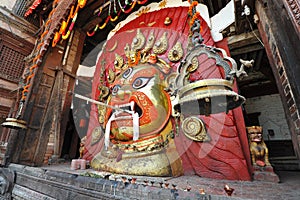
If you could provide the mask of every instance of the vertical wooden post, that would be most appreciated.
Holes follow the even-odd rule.
[[[62,101],[62,97],[61,93],[63,80],[63,69],[62,71],[61,69],[57,71],[56,79],[54,87],[55,93],[56,94],[54,97],[54,106],[55,112],[53,118],[53,123],[55,127],[54,130],[54,136],[55,134],[54,141],[54,154],[53,156],[58,158],[60,155],[60,142],[61,140],[60,135],[61,113]]]

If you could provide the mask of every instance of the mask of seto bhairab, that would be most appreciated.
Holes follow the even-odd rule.
[[[105,125],[111,129],[111,140],[115,142],[122,141],[130,141],[134,139],[135,130],[137,130],[139,136],[138,139],[157,134],[164,127],[169,119],[171,111],[171,104],[169,95],[164,90],[163,81],[164,77],[156,65],[145,63],[132,67],[128,68],[118,76],[111,86],[111,97],[108,103],[108,105],[131,111],[134,115],[128,112],[121,110],[114,110],[109,108],[106,115],[107,123],[112,123]],[[134,119],[136,115],[138,115],[138,119]]]
[[[172,121],[172,106],[169,88],[169,81],[165,81],[172,75],[172,69],[165,59],[151,51],[154,44],[151,40],[153,36],[153,30],[149,29],[143,30],[138,29],[133,31],[131,38],[132,42],[130,49],[128,43],[124,43],[118,51],[111,54],[107,52],[98,59],[104,60],[108,63],[104,65],[105,69],[103,73],[99,73],[105,80],[97,87],[98,93],[96,96],[101,96],[101,100],[107,104],[107,107],[101,106],[97,106],[98,120],[102,127],[93,130],[92,136],[98,136],[104,138],[98,144],[102,144],[100,151],[96,153],[91,161],[91,165],[94,169],[105,170],[115,173],[123,173],[135,175],[166,176],[173,176],[182,174],[182,167],[179,155],[176,150],[174,139],[174,125]],[[167,30],[161,30],[161,35],[155,40],[164,43],[166,40]],[[115,42],[108,42],[106,45],[109,47]],[[164,47],[157,48],[157,52],[161,52]],[[103,97],[102,93],[107,95]],[[121,36],[115,36],[122,38],[122,33]],[[114,41],[121,41],[117,39]]]
[[[211,178],[237,180],[251,180],[248,168],[250,160],[247,137],[244,126],[241,109],[236,109],[245,99],[236,93],[237,89],[231,76],[235,73],[233,69],[235,64],[223,48],[226,43],[217,46],[211,37],[210,28],[200,15],[199,18],[203,43],[194,47],[190,46],[190,28],[186,14],[190,11],[188,6],[164,8],[150,12],[144,13],[118,29],[107,41],[97,60],[92,89],[92,98],[105,104],[105,106],[92,104],[84,159],[89,160],[92,168],[98,170],[135,176],[178,176],[184,174],[197,174],[202,177]],[[163,23],[167,17],[173,19],[170,23]]]

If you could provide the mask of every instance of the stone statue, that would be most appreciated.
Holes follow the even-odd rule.
[[[0,168],[0,199],[8,199],[6,200],[12,199],[12,192],[14,184],[14,177],[15,177],[14,173],[11,169],[7,168]]]
[[[79,151],[80,156],[79,157],[80,159],[84,157],[83,156],[85,149],[86,136],[82,137],[84,138],[81,138],[80,144]]]
[[[274,182],[278,182],[280,181],[278,175],[274,173],[273,167],[271,165],[269,161],[269,158],[268,149],[263,139],[262,135],[263,131],[261,126],[249,126],[251,127],[246,127],[248,135],[250,148],[251,157],[253,168],[253,173],[252,175],[254,180],[265,181]]]

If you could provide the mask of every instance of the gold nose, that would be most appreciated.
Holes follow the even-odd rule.
[[[120,98],[122,100],[126,99],[124,98],[131,95],[131,91],[129,90],[124,90],[120,89],[117,94],[118,98]]]

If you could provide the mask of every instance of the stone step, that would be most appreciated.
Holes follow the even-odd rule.
[[[143,184],[135,184],[123,183],[122,181],[108,180],[101,178],[97,178],[72,174],[56,171],[48,170],[40,168],[25,166],[14,164],[10,164],[9,169],[14,171],[16,175],[15,184],[12,194],[15,199],[27,199],[31,200],[42,199],[71,199],[65,197],[72,197],[72,199],[83,199],[96,200],[101,199],[105,200],[118,199],[122,200],[137,199],[199,199],[222,200],[244,200],[248,198],[231,197],[223,195],[200,194],[196,189],[194,192],[188,192],[181,190],[167,189],[158,187],[146,186]]]
[[[300,170],[300,161],[296,159],[294,158],[296,157],[280,157],[282,158],[270,159],[270,163],[271,163],[275,171],[276,170],[292,170],[292,171],[296,170]]]

